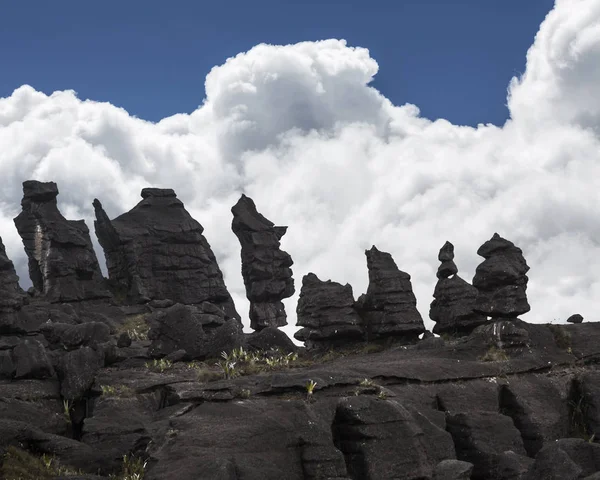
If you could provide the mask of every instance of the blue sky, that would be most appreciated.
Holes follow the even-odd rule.
[[[155,121],[172,114],[193,111],[204,99],[204,78],[211,68],[261,42],[283,44],[330,38],[345,38],[349,45],[366,47],[381,67],[373,85],[397,105],[414,102],[428,119],[445,118],[456,124],[503,123],[507,119],[506,90],[510,78],[524,71],[526,54],[542,21],[553,5],[553,0],[466,0],[450,2],[446,0],[370,1],[280,1],[268,0],[209,2],[187,1],[118,1],[86,2],[70,0],[39,2],[21,0],[2,3],[0,19],[0,97],[8,97],[15,88],[27,83],[46,94],[56,90],[74,89],[81,98],[110,102],[141,118]]]

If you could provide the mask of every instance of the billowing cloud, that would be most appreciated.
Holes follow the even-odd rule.
[[[206,99],[195,112],[168,117],[157,123],[145,122],[110,104],[79,100],[73,91],[63,91],[47,96],[25,85],[0,102],[0,233],[23,278],[26,274],[24,252],[11,220],[19,211],[22,181],[31,178],[59,183],[61,210],[70,218],[85,218],[92,229],[92,198],[99,197],[112,218],[132,207],[144,186],[173,187],[193,215],[204,226],[240,312],[248,312],[240,271],[239,243],[231,231],[231,207],[243,191],[254,199],[260,211],[277,224],[290,225],[282,247],[293,256],[297,290],[307,272],[353,285],[356,296],[365,291],[368,282],[364,250],[374,244],[393,255],[399,267],[412,275],[419,310],[426,319],[436,278],[437,252],[446,240],[454,242],[460,274],[469,281],[481,260],[475,250],[496,231],[521,246],[531,267],[528,293],[533,310],[522,317],[529,322],[549,322],[579,312],[590,320],[597,320],[593,301],[600,296],[600,192],[600,0],[557,0],[528,53],[525,75],[510,82],[508,104],[512,118],[504,126],[483,125],[473,128],[422,118],[416,105],[395,106],[369,84],[379,68],[366,49],[348,47],[344,41],[331,40],[283,46],[260,45],[212,69],[206,79]],[[296,296],[286,301],[290,324],[288,332],[294,331]]]

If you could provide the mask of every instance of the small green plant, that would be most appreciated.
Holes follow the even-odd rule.
[[[153,371],[162,373],[169,369],[173,366],[173,362],[164,358],[158,358],[160,359],[155,359],[150,362],[146,362],[146,368]]]
[[[377,398],[382,400],[386,400],[387,398],[387,394],[384,390],[380,389],[378,395],[377,393]]]
[[[40,458],[24,450],[13,446],[9,446],[4,455],[0,459],[0,478],[4,478],[8,480],[48,480],[53,479],[58,476],[82,475],[81,471],[60,464],[56,457],[44,453]]]
[[[225,379],[231,379],[238,375],[235,368],[237,362],[232,358],[236,358],[232,355],[228,355],[227,352],[223,351],[220,356],[224,359],[214,364],[220,368]]]
[[[375,387],[376,385],[373,380],[366,378],[364,378],[364,379],[360,381],[359,385],[364,388]]]
[[[126,332],[132,340],[139,340],[144,341],[148,339],[148,333],[150,328],[147,322],[148,313],[137,314],[128,316],[123,324],[117,328],[117,333],[120,334]]]
[[[63,416],[66,422],[66,423],[70,424],[72,423],[71,418],[71,412],[73,408],[73,403],[71,400],[67,399],[63,399]]]
[[[143,480],[145,473],[147,462],[140,458],[132,455],[124,455],[123,457],[122,470],[120,474],[116,475],[110,475],[109,479],[110,478],[114,480]]]
[[[248,389],[241,389],[238,396],[243,399],[249,399],[251,395],[251,391]]]
[[[133,395],[134,391],[129,387],[125,385],[118,385],[114,386],[110,385],[101,385],[100,388],[103,396],[110,397],[129,397]]]
[[[501,362],[510,360],[505,350],[498,348],[492,345],[487,352],[480,358],[481,361],[486,362]]]
[[[307,396],[306,398],[307,402],[308,402],[312,401],[314,390],[317,384],[317,382],[311,379],[307,382],[306,387]]]

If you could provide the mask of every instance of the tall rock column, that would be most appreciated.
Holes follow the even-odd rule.
[[[447,241],[440,250],[438,258],[441,263],[438,269],[437,276],[438,280],[433,295],[434,299],[431,304],[429,316],[436,324],[433,329],[434,333],[468,334],[476,327],[486,322],[488,317],[473,310],[478,294],[477,289],[458,276],[458,269],[454,261],[454,245]]]
[[[62,302],[86,300],[111,296],[105,287],[99,264],[90,239],[89,230],[84,221],[67,220],[58,210],[56,198],[59,192],[55,182],[25,181],[23,187],[22,212],[13,220],[22,239],[29,262],[29,273],[35,290],[53,302]]]
[[[369,276],[369,285],[366,294],[360,296],[357,302],[357,308],[364,321],[369,340],[380,338],[395,337],[415,338],[425,331],[422,318],[416,307],[416,298],[413,292],[409,274],[400,270],[389,253],[380,251],[374,246],[369,250],[365,251]]]
[[[257,211],[255,204],[251,198],[243,195],[231,210],[233,214],[232,230],[239,240],[241,247],[242,275],[246,290],[247,297],[250,302],[250,312],[251,328],[258,330],[268,327],[279,327],[287,324],[287,318],[282,300],[293,295],[295,290],[291,267],[293,262],[289,254],[280,249],[280,241],[288,227],[276,226]]]
[[[111,221],[99,201],[95,199],[93,203],[96,215],[95,228],[97,236],[106,256],[109,278],[115,289],[129,301],[138,302],[166,299],[188,305],[209,302],[219,307],[228,318],[240,319],[224,281],[223,276],[211,247],[203,234],[204,228],[187,211],[172,189],[144,188],[141,193],[142,200],[134,208]]]
[[[0,314],[3,312],[11,312],[20,307],[23,303],[25,294],[19,285],[19,279],[16,273],[13,262],[8,257],[2,240],[0,237]]]
[[[529,269],[521,250],[512,243],[495,233],[491,239],[486,242],[478,249],[477,254],[486,259],[477,267],[472,285],[478,289],[478,296],[473,310],[491,317],[516,317],[530,310],[526,295],[526,290],[528,279],[526,275]]]

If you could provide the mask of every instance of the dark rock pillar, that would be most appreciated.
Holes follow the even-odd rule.
[[[29,272],[35,290],[53,302],[77,301],[108,297],[109,293],[104,286],[104,280],[90,238],[88,229],[83,220],[76,221],[65,219],[58,209],[56,198],[59,192],[55,182],[44,183],[36,181],[25,181],[23,185],[24,196],[21,203],[23,211],[13,220],[22,239],[29,262]]]
[[[491,239],[483,244],[476,253],[486,259],[477,268],[472,285],[478,289],[478,296],[474,307],[475,311],[491,317],[505,317],[514,318],[530,310],[526,295],[526,290],[528,279],[526,275],[529,268],[522,254],[522,250],[509,241],[495,233]]]
[[[211,248],[203,234],[204,229],[187,211],[172,189],[144,188],[141,193],[143,199],[134,208],[111,221],[96,198],[93,203],[96,213],[95,230],[106,257],[110,281],[116,290],[129,301],[136,302],[167,299],[181,304],[199,304],[206,301],[215,304],[230,318],[240,318],[225,284],[222,273]]]
[[[313,272],[303,277],[302,285],[297,308],[297,326],[305,327],[295,333],[295,338],[306,343],[307,348],[328,348],[362,340],[364,336],[364,329],[360,318],[354,307],[355,302],[350,284],[343,285],[332,281],[321,281]]]
[[[450,242],[446,242],[439,252],[438,258],[441,262],[437,274],[438,280],[433,295],[435,300],[431,303],[429,316],[436,324],[432,331],[437,334],[447,333],[454,334],[469,334],[473,329],[487,321],[487,316],[474,312],[474,307],[478,294],[477,289],[457,275],[458,269],[454,262],[454,247]]]
[[[374,245],[370,250],[365,251],[369,276],[369,284],[367,292],[358,299],[357,306],[360,314],[364,321],[369,339],[392,337],[398,337],[415,338],[425,330],[422,318],[416,307],[416,298],[413,292],[409,274],[400,270],[389,253],[379,251]]]
[[[13,262],[7,257],[5,247],[0,237],[0,313],[8,311],[9,312],[19,308],[23,303],[25,294],[19,285],[19,279],[16,273]]]
[[[280,249],[280,241],[288,227],[276,226],[257,211],[254,201],[243,194],[232,210],[233,215],[232,230],[239,240],[241,245],[242,275],[246,290],[247,297],[250,302],[250,313],[251,327],[255,330],[260,330],[267,327],[279,327],[287,324],[285,309],[282,300],[293,295],[295,291],[291,268],[293,261],[288,253]]]

